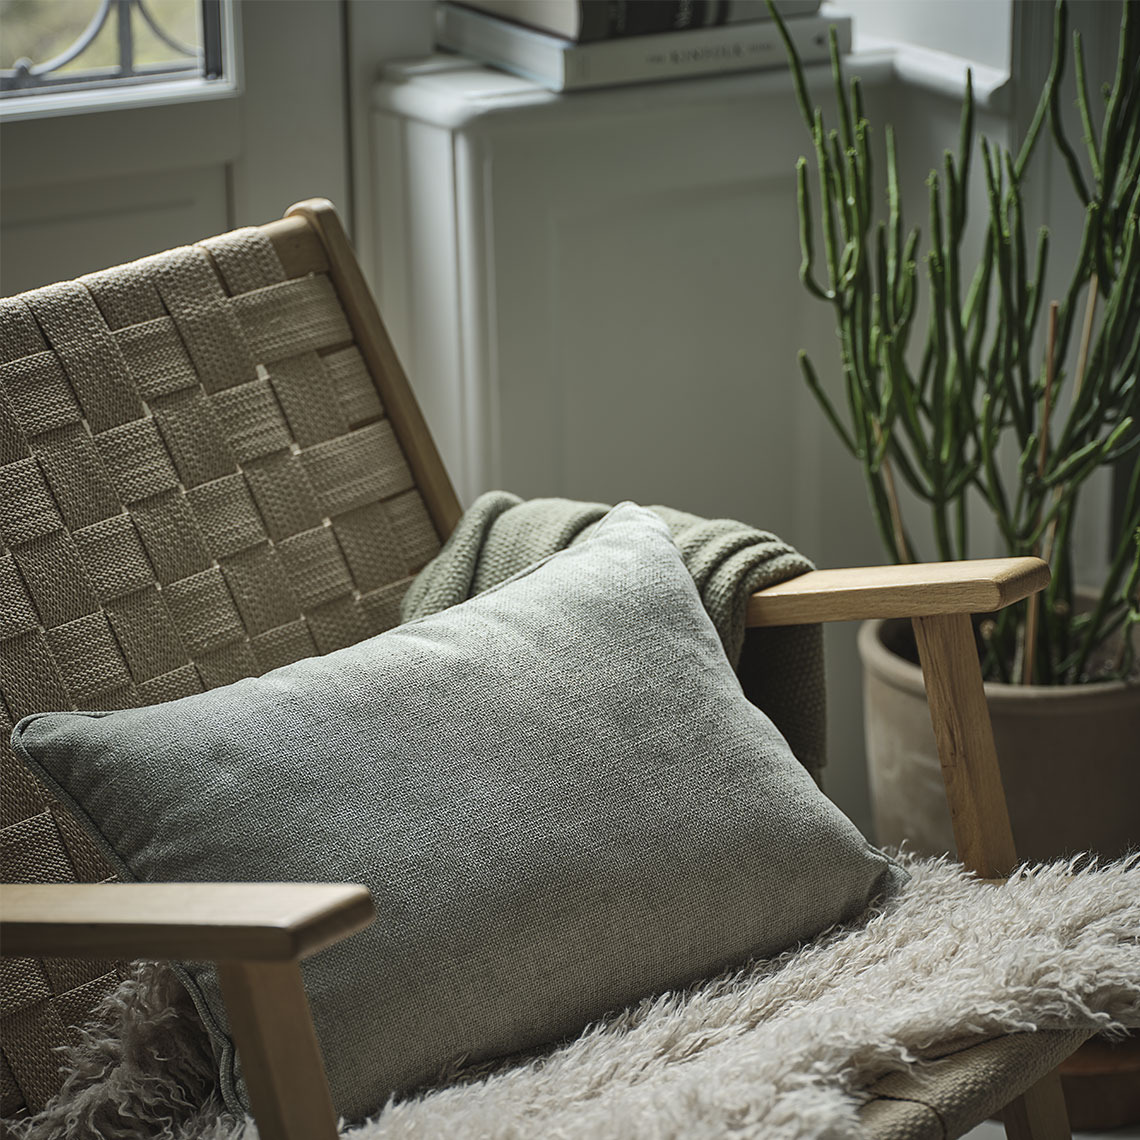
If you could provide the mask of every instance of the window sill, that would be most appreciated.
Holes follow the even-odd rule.
[[[856,33],[855,42],[856,52],[851,58],[854,63],[864,56],[878,57],[885,55],[890,56],[895,78],[902,85],[929,91],[959,101],[965,95],[967,71],[971,71],[975,105],[980,109],[1000,113],[1007,111],[1011,84],[1010,71],[974,62],[962,57],[904,42]]]
[[[0,124],[75,115],[231,98],[240,93],[235,82],[223,79],[205,79],[194,77],[101,88],[97,87],[58,93],[46,92],[0,98]]]

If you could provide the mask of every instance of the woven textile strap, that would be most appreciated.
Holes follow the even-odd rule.
[[[111,876],[106,862],[64,811],[17,763],[7,744],[14,721],[37,710],[126,708],[177,698],[350,644],[395,625],[409,579],[439,550],[439,540],[330,281],[321,273],[289,280],[269,239],[252,228],[0,302],[0,874],[6,882],[100,881]],[[40,1108],[59,1086],[57,1049],[121,973],[114,963],[0,959],[0,1077],[4,1118]]]
[[[902,1072],[891,1073],[877,1081],[861,1095],[867,1098],[860,1110],[860,1122],[870,1140],[941,1140],[962,1136],[988,1118],[998,1115],[1010,1099],[1026,1091],[1065,1060],[1090,1034],[1085,1030],[1059,1029],[1009,1035],[974,1044],[965,1043],[958,1049]]]

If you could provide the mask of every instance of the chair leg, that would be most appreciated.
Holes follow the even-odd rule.
[[[1071,1140],[1071,1132],[1058,1070],[1048,1074],[1003,1110],[1003,1119],[1007,1140]]]
[[[914,618],[913,623],[959,856],[964,866],[985,878],[1006,876],[1017,861],[970,618],[965,613]],[[1008,1140],[1072,1140],[1059,1075],[1054,1071],[1005,1108],[1003,1115]]]
[[[983,878],[1005,877],[1017,861],[970,617],[964,613],[913,618],[913,624],[959,859],[965,867]]]
[[[230,1027],[242,1064],[260,1140],[335,1140],[337,1133],[336,1118],[297,961],[268,962],[220,961],[218,969]]]

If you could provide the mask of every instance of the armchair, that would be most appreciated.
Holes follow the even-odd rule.
[[[115,708],[170,699],[357,640],[394,625],[402,591],[454,527],[461,509],[336,215],[326,201],[294,206],[283,220],[3,302],[0,341],[4,364],[0,407],[0,721],[51,707]],[[119,884],[55,803],[20,770],[7,747],[8,723],[0,747],[5,787],[5,882],[0,933],[12,983],[2,1022],[6,1112],[40,1105],[53,1091],[43,1060],[63,1038],[63,1026],[116,977],[106,960],[137,957],[215,960],[262,1140],[319,1140],[336,1135],[335,1119],[297,962],[375,919],[366,889],[342,884]],[[1045,563],[1026,559],[817,571],[754,595],[747,616],[750,627],[894,616],[913,617],[961,859],[979,877],[1000,879],[1016,862],[968,615],[1011,605],[1047,584]],[[982,1115],[1004,1102],[1010,1140],[1069,1136],[1055,1065],[1088,1035],[1078,1032],[1023,1035],[963,1049],[938,1064],[987,1087],[974,1099]],[[923,1096],[897,1074],[863,1112],[872,1135],[924,1134],[912,1115]],[[287,425],[261,398],[267,362],[285,380]],[[124,401],[107,378],[128,369],[140,398]],[[83,289],[91,296],[82,325],[61,315]],[[301,609],[294,611],[273,592],[282,572]],[[317,494],[313,503],[292,479],[300,467]]]

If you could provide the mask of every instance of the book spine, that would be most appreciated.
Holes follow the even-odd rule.
[[[717,22],[714,14],[726,6],[726,0],[577,0],[581,4],[578,42],[583,43],[633,36],[655,34],[703,26]]]
[[[673,7],[671,22],[661,31],[681,31],[716,24],[718,11],[724,0],[679,0]]]
[[[579,0],[580,12],[578,42],[592,42],[607,39],[612,34],[611,27],[622,19],[622,12],[627,0]]]
[[[626,39],[568,49],[564,54],[558,90],[571,90],[787,66],[785,50],[774,21],[761,23],[733,24],[693,32],[688,36],[659,35],[641,42]],[[835,27],[840,53],[851,49],[851,18],[843,17],[807,17],[788,23],[789,33],[804,64],[829,59],[829,28]]]
[[[656,34],[743,22],[764,21],[771,18],[764,0],[577,0],[580,5],[580,30],[576,43],[592,43],[628,36]],[[812,14],[818,10],[820,0],[781,0],[780,7],[785,17]]]

